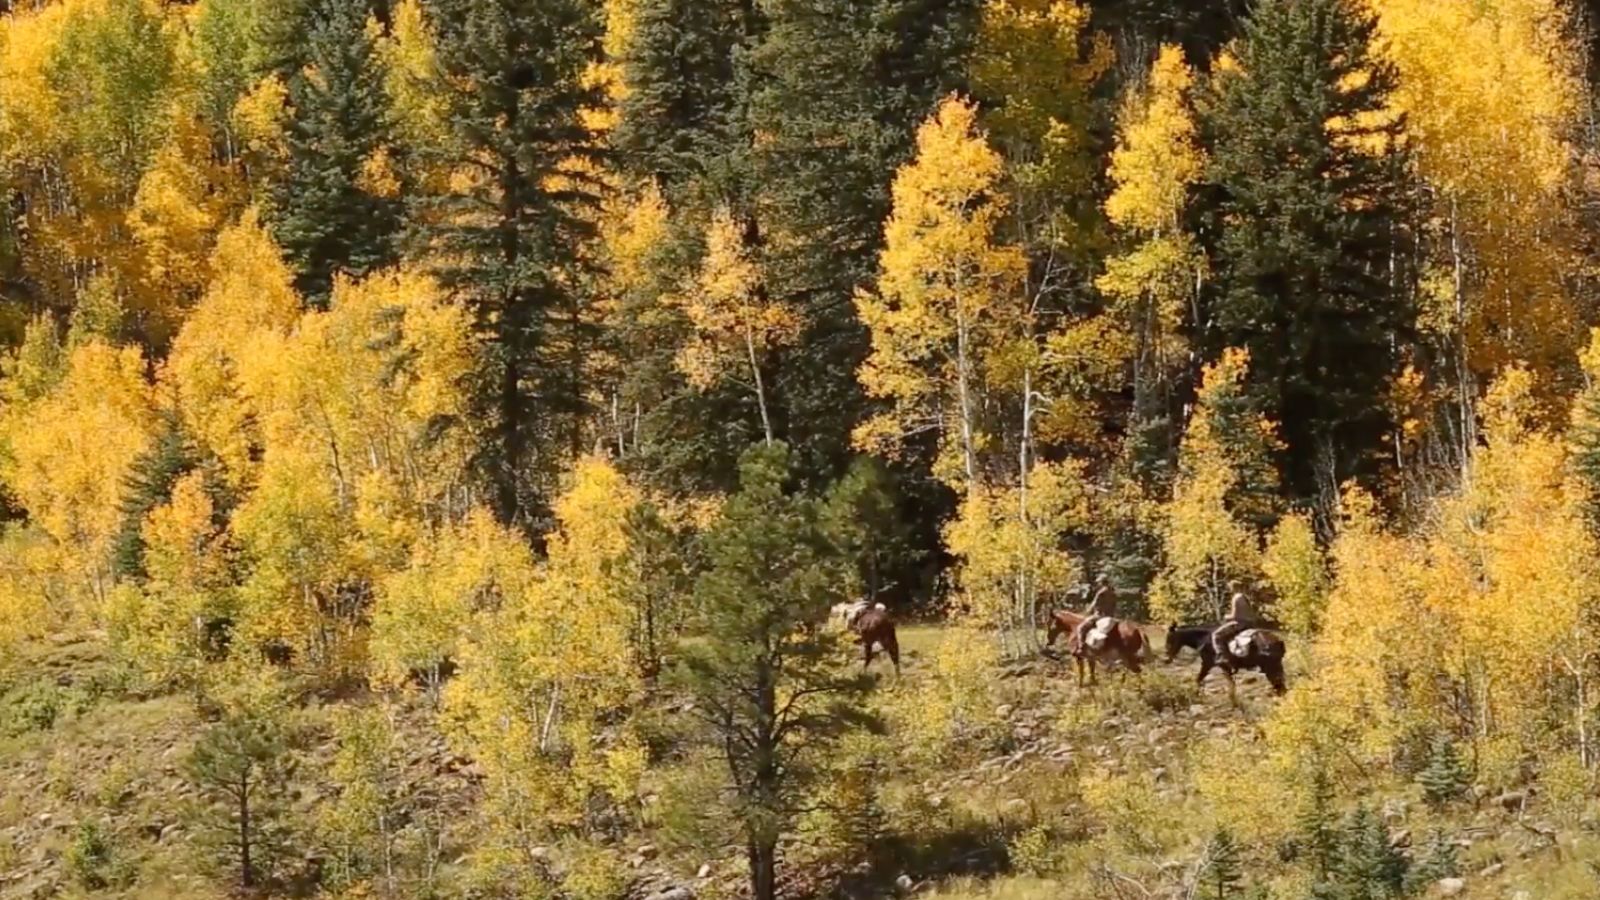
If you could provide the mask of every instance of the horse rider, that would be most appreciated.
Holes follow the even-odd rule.
[[[1238,580],[1230,580],[1228,589],[1231,593],[1229,615],[1213,632],[1210,639],[1219,660],[1229,661],[1234,658],[1228,644],[1231,639],[1250,626],[1257,620],[1256,612]]]
[[[1116,612],[1116,596],[1105,573],[1100,573],[1094,584],[1093,597],[1083,613],[1083,618],[1076,631],[1077,646],[1080,652],[1086,651],[1088,635],[1102,618],[1114,617]]]

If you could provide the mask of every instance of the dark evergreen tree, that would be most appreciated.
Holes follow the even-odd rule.
[[[1321,761],[1313,761],[1310,775],[1309,794],[1297,820],[1297,843],[1300,856],[1308,866],[1312,877],[1312,900],[1329,900],[1338,896],[1336,883],[1341,853],[1341,838],[1337,815],[1333,807],[1334,793],[1332,784]]]
[[[974,37],[980,3],[970,0],[767,0],[768,31],[751,56],[758,79],[749,105],[753,127],[762,137],[752,162],[760,192],[769,290],[804,313],[810,329],[801,342],[783,354],[773,381],[784,432],[807,470],[837,478],[849,462],[851,429],[866,415],[868,405],[854,373],[869,350],[869,339],[854,315],[853,292],[875,277],[884,222],[891,209],[890,185],[897,169],[911,158],[914,131],[947,92],[964,86],[962,64]]]
[[[1426,766],[1418,776],[1418,781],[1422,784],[1424,800],[1437,811],[1464,796],[1472,780],[1455,745],[1448,737],[1440,736],[1433,743]]]
[[[695,613],[704,630],[701,639],[680,643],[681,664],[673,671],[680,688],[695,699],[694,713],[711,732],[710,742],[727,766],[734,815],[746,847],[752,898],[772,900],[776,894],[779,844],[800,811],[821,754],[843,730],[864,723],[856,701],[867,683],[839,669],[837,637],[832,629],[820,628],[849,562],[838,550],[816,497],[793,489],[794,473],[788,449],[781,443],[754,446],[742,459],[740,485],[706,540],[708,570],[699,578],[694,594]]]
[[[1243,896],[1243,879],[1241,867],[1240,850],[1236,841],[1226,828],[1215,831],[1210,844],[1208,857],[1200,877],[1199,891],[1195,895],[1203,900],[1235,900]]]
[[[1206,233],[1215,274],[1198,337],[1212,359],[1229,345],[1251,350],[1252,381],[1264,411],[1279,422],[1287,447],[1284,482],[1294,496],[1305,499],[1336,488],[1348,477],[1374,476],[1384,435],[1393,427],[1384,402],[1399,363],[1397,349],[1413,331],[1407,224],[1414,199],[1403,142],[1404,120],[1386,112],[1397,77],[1395,68],[1372,51],[1376,20],[1347,0],[1262,0],[1253,13],[1238,52],[1242,71],[1223,75],[1203,126],[1212,151],[1208,176],[1209,224]]]
[[[235,870],[240,888],[248,891],[268,880],[285,847],[288,782],[295,768],[283,724],[271,713],[230,713],[203,733],[183,763],[186,776],[197,790],[202,803],[193,810],[191,824],[203,846],[217,853],[218,862]]]
[[[177,414],[170,410],[161,410],[161,427],[153,444],[134,460],[122,486],[120,509],[122,519],[113,550],[113,570],[117,578],[145,578],[142,526],[148,513],[170,499],[173,487],[181,476],[192,469],[198,461],[187,441]]]
[[[1345,828],[1344,851],[1340,869],[1340,878],[1344,888],[1343,896],[1349,900],[1390,900],[1404,895],[1408,861],[1394,845],[1384,821],[1363,804],[1352,815]]]
[[[309,304],[325,306],[337,272],[358,277],[395,261],[402,206],[398,196],[381,196],[363,187],[363,169],[381,148],[389,147],[390,117],[382,75],[366,25],[368,8],[364,0],[309,0],[304,65],[287,82],[292,115],[286,126],[287,163],[283,182],[274,187],[274,233],[297,272],[296,287]]]
[[[575,0],[430,0],[426,7],[436,34],[437,61],[450,87],[451,123],[461,155],[445,162],[467,159],[480,178],[462,191],[421,198],[414,237],[440,260],[439,277],[472,305],[492,351],[491,371],[484,373],[480,413],[496,430],[477,463],[492,486],[497,515],[538,535],[548,530],[548,507],[563,460],[580,448],[586,404],[582,374],[585,355],[594,338],[592,319],[585,307],[583,247],[593,238],[592,220],[582,214],[598,203],[599,182],[578,164],[604,162],[604,154],[580,113],[604,104],[600,87],[584,78],[589,65],[600,58],[599,5]]]
[[[747,106],[752,77],[747,64],[748,52],[764,31],[764,18],[756,0],[641,0],[635,11],[635,25],[623,71],[630,91],[621,106],[622,116],[613,137],[629,171],[658,180],[676,205],[690,200],[725,202],[736,209],[747,208],[739,199],[747,196],[749,156],[753,143]]]
[[[1458,877],[1460,873],[1458,854],[1455,842],[1439,829],[1433,829],[1427,843],[1416,864],[1412,866],[1408,874],[1408,881],[1413,892],[1419,892],[1441,879]]]

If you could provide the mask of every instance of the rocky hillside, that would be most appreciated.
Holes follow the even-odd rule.
[[[1022,877],[1016,847],[1031,828],[1066,834],[1098,828],[1084,778],[1121,778],[1148,786],[1159,806],[1179,812],[1196,802],[1184,773],[1194,748],[1221,740],[1245,749],[1261,741],[1257,721],[1276,700],[1257,676],[1242,676],[1235,704],[1219,676],[1201,692],[1192,687],[1193,661],[1156,665],[1136,679],[1103,674],[1099,687],[1080,691],[1067,667],[1045,660],[1004,670],[994,719],[1004,724],[980,759],[912,782],[892,768],[880,791],[891,822],[913,814],[932,824],[925,841],[887,834],[879,851],[846,867],[793,853],[785,887],[795,894],[863,897],[907,894],[1027,896],[1052,882]],[[34,646],[23,672],[0,698],[0,898],[23,900],[80,896],[204,898],[228,893],[198,873],[201,849],[186,824],[197,797],[181,763],[202,725],[188,696],[144,696],[128,690],[94,642],[76,641]],[[1429,888],[1435,895],[1513,900],[1573,896],[1562,891],[1588,877],[1600,824],[1565,831],[1543,816],[1538,793],[1518,790],[1467,804],[1449,822],[1463,873]],[[403,789],[413,816],[436,822],[430,850],[446,885],[473,844],[472,812],[483,777],[472,761],[456,754],[435,726],[428,703],[418,696],[402,707]],[[630,897],[669,900],[734,896],[742,886],[739,856],[686,853],[649,829],[616,839]],[[335,749],[326,725],[331,709],[366,702],[366,697],[305,697],[290,818],[311,831],[334,790],[323,776]],[[1413,854],[1424,825],[1437,826],[1411,791],[1376,798],[1396,846]],[[311,894],[325,860],[315,840],[301,839],[285,870],[284,894]],[[1180,854],[1155,863],[1142,877],[1150,896],[1181,897],[1193,861]],[[903,680],[884,674],[879,691],[908,691],[928,664],[913,636]]]

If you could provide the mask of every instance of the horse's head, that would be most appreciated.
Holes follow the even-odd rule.
[[[1050,613],[1047,622],[1047,630],[1046,647],[1052,647],[1057,637],[1068,630],[1067,624],[1065,624],[1059,611]]]
[[[1184,645],[1176,624],[1169,624],[1165,632],[1164,653],[1166,662],[1171,663],[1175,658]]]

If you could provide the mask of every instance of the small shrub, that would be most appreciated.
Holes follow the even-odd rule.
[[[1136,690],[1139,702],[1151,712],[1162,713],[1186,709],[1195,702],[1197,691],[1193,683],[1188,678],[1181,678],[1162,672],[1150,672],[1146,677],[1139,680]]]
[[[128,867],[119,863],[107,833],[98,823],[87,821],[79,825],[73,842],[64,855],[64,860],[68,871],[74,882],[89,892],[127,883]]]
[[[48,682],[35,681],[15,692],[6,700],[4,709],[0,711],[0,730],[11,735],[50,730],[60,721],[82,713],[91,706],[91,699],[87,693],[77,688],[65,687]]]

